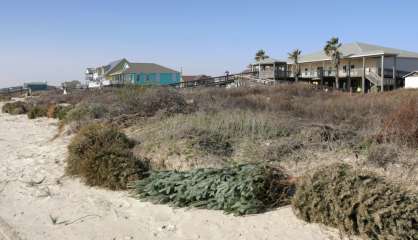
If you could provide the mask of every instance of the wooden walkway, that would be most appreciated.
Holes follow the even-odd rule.
[[[215,77],[206,78],[197,80],[181,82],[170,84],[166,86],[170,86],[178,88],[188,88],[199,87],[222,86],[226,86],[233,83],[237,83],[242,80],[248,79],[248,77],[250,77],[254,76],[257,72],[245,72],[247,73],[242,73],[226,75]]]

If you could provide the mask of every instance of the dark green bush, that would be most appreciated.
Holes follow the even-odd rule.
[[[297,185],[297,190],[292,202],[294,208],[297,215],[301,218],[309,222],[321,223],[339,229],[343,232],[350,235],[359,235],[365,239],[386,240],[414,240],[418,239],[418,193],[407,191],[397,184],[391,183],[380,177],[368,172],[356,170],[349,166],[344,164],[336,164],[319,169],[313,173],[302,178]]]
[[[31,108],[27,115],[29,119],[33,119],[41,117],[47,117],[48,111],[48,109],[44,107],[40,106],[36,106],[32,108]]]
[[[31,110],[32,106],[29,104],[25,102],[19,101],[15,102],[6,103],[2,108],[2,112],[4,113],[8,113],[13,115],[26,114]]]
[[[162,172],[152,172],[150,177],[136,182],[133,186],[137,197],[141,199],[149,200],[155,203],[167,203],[177,207],[194,207],[221,210],[238,215],[259,213],[267,209],[288,204],[294,187],[288,182],[288,176],[278,169],[260,165],[241,165],[235,167],[220,169],[197,169],[187,172],[168,171]]]
[[[91,124],[81,129],[79,133],[74,137],[69,146],[69,156],[67,161],[66,174],[80,176],[88,185],[106,187],[114,190],[119,189],[125,189],[128,182],[142,178],[147,170],[148,171],[146,164],[142,161],[134,157],[131,151],[135,143],[127,138],[125,134],[121,133],[118,129],[100,124]]]

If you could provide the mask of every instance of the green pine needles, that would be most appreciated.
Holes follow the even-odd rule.
[[[135,182],[133,186],[136,197],[156,203],[163,204],[169,204],[176,207],[192,207],[219,210],[223,210],[227,213],[231,213],[235,215],[242,215],[259,213],[271,208],[286,205],[290,203],[290,198],[294,191],[293,185],[287,180],[290,178],[279,169],[261,165],[254,165],[248,164],[229,168],[219,169],[197,169],[186,172],[170,171],[152,172],[150,177]]]

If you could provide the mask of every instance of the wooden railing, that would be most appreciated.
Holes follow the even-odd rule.
[[[215,77],[205,78],[196,80],[179,82],[166,85],[164,86],[181,87],[186,88],[202,86],[225,86],[234,82],[238,80],[242,80],[246,76],[253,76],[257,74],[259,72],[245,72],[247,73],[242,73],[226,75]]]
[[[27,89],[23,87],[12,87],[8,88],[0,89],[0,94],[4,94],[19,93],[23,93],[27,91]]]

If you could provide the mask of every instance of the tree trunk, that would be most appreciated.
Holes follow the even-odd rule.
[[[338,91],[339,87],[339,66],[336,66],[336,78],[335,76],[336,82],[336,88]]]
[[[295,70],[295,82],[297,83],[299,79],[299,66],[297,65],[295,65],[296,69]]]

